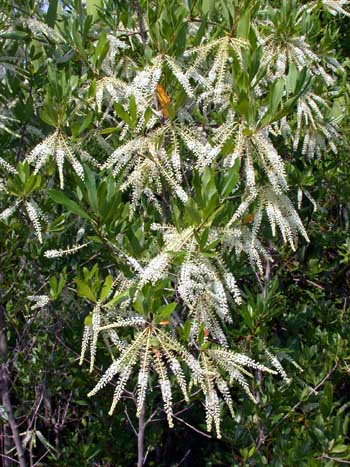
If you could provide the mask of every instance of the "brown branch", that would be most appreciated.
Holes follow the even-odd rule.
[[[4,459],[5,461],[5,463],[7,459],[8,460],[12,463],[19,464],[19,462],[15,459],[11,457],[4,454],[0,454],[0,457]],[[6,463],[5,464],[4,462],[4,467],[6,467]],[[11,465],[13,464],[8,464]]]
[[[145,456],[144,455],[144,444],[145,422],[145,403],[144,401],[139,416],[138,435],[137,433],[138,443],[138,458],[137,467],[143,467],[144,463]]]
[[[180,462],[175,465],[175,467],[179,467],[185,460],[191,452],[191,449],[189,449],[180,461]]]
[[[201,435],[209,439],[212,439],[212,437],[211,435],[200,430],[191,425],[182,419],[173,414],[173,418],[187,426],[189,428]]]
[[[144,25],[142,13],[140,5],[139,0],[134,0],[134,4],[138,19],[138,23],[139,27],[140,35],[142,39],[143,44],[146,45],[147,41],[147,33],[145,28]]]
[[[350,464],[350,461],[336,457],[332,457],[326,454],[322,454],[321,456],[316,459],[318,460],[320,460],[324,459],[334,461],[338,463],[349,464]]]
[[[20,467],[26,467],[24,451],[19,434],[17,424],[14,415],[9,393],[9,379],[7,353],[8,350],[7,341],[5,319],[5,309],[3,305],[0,305],[0,352],[1,356],[0,377],[0,392],[3,406],[7,414],[9,424],[11,429],[14,442]]]
[[[133,424],[131,419],[128,413],[127,407],[125,407],[124,412],[133,431],[136,436],[138,436],[138,433],[134,426],[134,424]]]

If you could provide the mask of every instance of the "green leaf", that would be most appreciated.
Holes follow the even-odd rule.
[[[65,226],[65,215],[60,215],[60,216],[53,220],[53,222],[49,225],[48,230],[50,232],[61,232],[64,230]]]
[[[22,31],[16,31],[12,32],[8,32],[0,33],[0,39],[8,39],[23,40],[28,38],[28,34],[26,32]]]
[[[94,62],[96,67],[97,67],[101,64],[107,53],[109,48],[109,45],[107,39],[106,32],[104,31],[100,34],[99,39],[95,50],[94,57]]]
[[[60,191],[54,189],[50,189],[52,190],[49,190],[49,197],[55,202],[64,206],[71,212],[80,216],[85,219],[90,220],[92,220],[92,217],[82,208],[74,201],[68,198],[65,194]]]
[[[95,214],[98,214],[98,210],[97,189],[96,184],[95,175],[88,166],[85,166],[85,182],[88,201],[91,207],[91,208]]]
[[[247,115],[250,108],[250,105],[248,97],[245,93],[241,93],[241,94],[238,99],[236,106],[237,109],[240,114],[244,116]]]
[[[191,320],[187,319],[184,324],[182,330],[182,336],[185,341],[187,341],[189,337],[191,329]]]
[[[173,303],[170,303],[161,307],[157,310],[157,314],[164,320],[168,319],[169,317],[174,311],[177,305],[177,303],[175,302],[171,302]]]
[[[53,127],[57,127],[57,113],[54,108],[48,105],[45,105],[43,109],[39,114],[40,117],[44,122]]]
[[[104,306],[110,308],[114,306],[125,299],[129,298],[129,292],[128,290],[114,296],[111,300],[107,302]]]
[[[252,446],[248,453],[248,458],[252,457],[255,451],[255,446]]]
[[[322,394],[322,396],[320,402],[320,407],[322,415],[326,418],[329,416],[332,410],[333,404],[333,386],[331,382],[327,382],[324,387]]]
[[[41,176],[39,175],[32,175],[25,181],[24,188],[24,193],[27,194],[31,193],[39,187],[40,187],[41,181]]]
[[[135,127],[137,122],[137,109],[135,97],[133,94],[130,98],[129,108],[130,118],[132,123],[132,127]]]
[[[89,299],[90,300],[95,303],[97,302],[97,299],[95,295],[87,283],[86,283],[82,280],[78,278],[75,278],[74,280],[77,286],[77,292],[78,296]]]
[[[86,8],[87,14],[93,16],[95,20],[97,18],[97,14],[98,8],[102,6],[102,0],[86,0]]]
[[[144,297],[142,293],[140,292],[133,303],[134,309],[139,313],[143,315],[144,313]]]
[[[94,114],[94,112],[90,111],[84,119],[78,129],[77,136],[79,136],[84,130],[88,128],[92,121]]]
[[[204,15],[207,15],[213,8],[214,4],[214,0],[202,0],[202,11]]]
[[[193,199],[191,198],[190,197],[185,205],[186,215],[190,225],[195,225],[200,223],[201,222],[201,218],[197,205]]]
[[[272,114],[274,114],[277,110],[280,104],[284,89],[284,79],[282,78],[278,78],[274,83],[273,88],[270,93],[270,100],[269,107]]]
[[[105,279],[104,283],[102,287],[100,295],[100,299],[102,302],[107,298],[109,294],[112,289],[113,283],[113,279],[111,275],[108,275]]]
[[[288,71],[288,74],[286,78],[286,88],[288,95],[294,93],[295,91],[298,75],[298,71],[295,64],[294,63],[290,63]]]
[[[114,133],[118,130],[117,129],[116,127],[109,127],[102,129],[100,132],[101,135],[109,134]]]
[[[198,333],[198,343],[200,347],[204,342],[205,335],[204,328],[205,330],[205,325],[203,322],[200,326]]]
[[[57,15],[58,1],[59,0],[50,0],[49,3],[49,7],[46,16],[46,21],[49,26],[53,28],[55,24]]]
[[[227,197],[231,194],[233,189],[237,184],[239,182],[240,176],[239,172],[240,168],[240,162],[238,158],[235,162],[234,166],[232,167],[225,173],[224,178],[224,182],[223,187],[221,192],[223,197]]]
[[[331,451],[333,453],[341,453],[346,452],[349,448],[349,446],[340,444],[339,444],[335,446],[334,446]]]
[[[249,33],[250,25],[250,15],[248,11],[248,9],[244,14],[240,15],[236,30],[237,30],[237,35],[238,37],[247,38]]]
[[[59,282],[55,276],[50,277],[49,283],[50,285],[50,295],[53,300],[55,300],[59,297],[66,282],[66,277],[65,273],[60,273],[60,275]]]
[[[217,195],[217,190],[215,182],[215,178],[213,169],[206,167],[203,172],[202,179],[202,197],[206,200],[207,204],[216,193]]]
[[[114,106],[116,112],[119,117],[120,118],[130,126],[132,126],[132,123],[129,115],[125,110],[121,104],[115,101]]]

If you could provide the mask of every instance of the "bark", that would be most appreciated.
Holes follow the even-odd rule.
[[[144,26],[143,18],[141,9],[140,5],[139,0],[134,0],[134,3],[138,19],[139,30],[142,41],[145,46],[147,42],[147,33]]]
[[[7,414],[8,419],[8,423],[11,429],[13,441],[14,441],[18,459],[20,467],[26,467],[24,451],[20,438],[16,421],[13,412],[9,391],[9,375],[7,365],[8,364],[7,357],[7,351],[8,351],[5,320],[5,309],[3,305],[0,305],[0,353],[1,357],[0,374],[0,393],[2,401],[2,404]],[[5,447],[10,440],[6,440]]]
[[[3,456],[1,460],[2,464],[0,464],[4,467],[14,467],[15,465],[10,456],[7,456],[6,453],[10,452],[11,448],[12,448],[11,437],[11,431],[10,427],[8,423],[3,423],[1,437],[1,452]]]
[[[144,461],[144,444],[145,422],[145,403],[144,403],[139,417],[138,432],[138,458],[137,467],[143,467]]]

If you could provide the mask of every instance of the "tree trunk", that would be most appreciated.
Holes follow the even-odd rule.
[[[11,458],[6,456],[6,453],[10,452],[11,448],[12,448],[11,435],[12,435],[10,427],[8,423],[3,423],[2,425],[1,442],[1,451],[3,455],[1,462],[3,467],[14,467],[15,463],[11,460]]]
[[[141,8],[139,1],[140,0],[134,0],[135,9],[137,14],[138,19],[139,29],[140,35],[144,46],[147,42],[147,33],[145,29],[144,24]]]
[[[7,340],[5,322],[5,309],[3,305],[0,305],[0,353],[1,357],[0,374],[0,393],[2,401],[2,404],[6,412],[8,419],[8,423],[11,429],[14,442],[20,467],[26,467],[24,451],[20,438],[16,421],[14,416],[9,394],[9,377],[7,365]],[[6,439],[4,443],[6,447],[9,443],[9,439]],[[8,434],[4,431],[5,436]]]
[[[137,467],[143,467],[144,461],[144,443],[145,421],[145,403],[143,403],[143,406],[139,417],[138,432],[138,458]]]

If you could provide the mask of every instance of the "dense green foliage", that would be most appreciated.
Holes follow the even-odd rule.
[[[174,386],[174,428],[169,429],[157,377],[149,377],[154,390],[146,395],[145,466],[332,466],[349,463],[350,382],[349,347],[350,234],[349,125],[350,89],[348,79],[350,17],[328,9],[323,1],[317,2],[308,19],[297,22],[297,11],[305,2],[180,0],[127,2],[114,0],[94,1],[67,0],[47,2],[48,10],[39,1],[2,1],[0,44],[0,147],[1,167],[0,213],[19,200],[17,212],[0,221],[0,308],[8,350],[0,356],[9,373],[9,392],[28,466],[134,466],[137,458],[137,422],[134,393],[126,391],[112,417],[108,416],[115,381],[93,398],[86,397],[114,359],[111,342],[101,339],[90,375],[87,364],[79,366],[83,326],[91,327],[95,303],[109,301],[118,306],[129,296],[134,311],[161,329],[173,327],[181,345],[204,352],[218,339],[203,325],[193,334],[190,322],[181,315],[185,307],[170,275],[112,295],[112,280],[120,273],[130,280],[133,276],[125,255],[146,263],[162,251],[165,239],[150,224],[172,223],[179,230],[194,226],[199,253],[210,260],[217,255],[218,240],[210,237],[210,230],[227,225],[245,196],[243,164],[221,165],[222,160],[230,156],[238,139],[227,139],[217,155],[218,161],[200,171],[182,139],[179,144],[186,161],[183,186],[189,197],[185,204],[169,180],[153,197],[141,190],[141,195],[133,198],[134,185],[121,189],[129,168],[114,176],[104,162],[122,142],[124,128],[130,140],[137,137],[140,104],[134,96],[109,96],[98,104],[99,82],[111,73],[128,82],[160,53],[176,59],[185,68],[183,51],[229,34],[250,42],[242,66],[234,52],[230,54],[233,82],[226,102],[254,129],[271,125],[271,137],[286,165],[289,195],[295,205],[303,192],[299,214],[310,241],[295,241],[295,250],[272,235],[268,218],[264,216],[259,237],[273,262],[263,257],[263,274],[254,269],[245,256],[223,255],[238,283],[244,303],[231,305],[233,323],[223,324],[229,347],[260,361],[266,347],[276,354],[291,381],[287,384],[280,377],[257,371],[250,385],[257,405],[236,384],[231,388],[234,416],[221,403],[222,439],[207,431],[203,397],[194,385],[190,402],[185,404],[179,388]],[[267,34],[272,23],[280,35],[307,36],[321,57],[334,54],[336,81],[326,84],[315,70],[288,65],[285,75],[269,77],[269,64],[263,61],[253,23],[256,18],[272,20],[263,24]],[[191,101],[169,66],[165,67],[160,90],[154,95],[161,125],[169,121],[189,126],[183,107],[209,135],[212,146],[215,139],[210,131],[225,125],[229,111],[220,102],[217,89],[205,102],[210,111]],[[296,102],[310,90],[325,99],[325,121],[338,124],[337,155],[322,137],[320,155],[292,145],[297,129]],[[59,127],[80,164],[65,162],[62,172],[56,155],[34,173],[35,163],[24,162],[31,150]],[[1,404],[2,435],[1,454],[5,466],[15,465],[5,456],[18,458],[10,437],[7,409]],[[251,228],[260,210],[257,202],[240,219],[241,225]],[[286,140],[273,123],[288,116],[292,137]],[[55,258],[44,252],[86,244],[74,254],[65,254]],[[110,31],[130,48],[117,48],[114,56],[108,54],[112,47]],[[173,258],[173,271],[183,263],[186,253],[178,250]],[[27,204],[28,200],[41,216],[39,230]],[[44,295],[45,304],[36,307],[28,297]],[[129,343],[135,334],[126,328],[119,335]],[[144,109],[145,128],[152,115],[151,104]],[[268,174],[261,170],[256,184],[267,183]],[[138,384],[135,372],[127,389]],[[270,5],[263,16],[258,8]],[[263,91],[255,91],[256,81]]]

